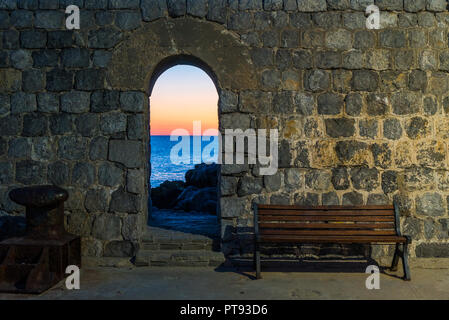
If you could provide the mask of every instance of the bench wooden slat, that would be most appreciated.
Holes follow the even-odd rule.
[[[378,236],[391,235],[395,235],[395,230],[306,230],[284,229],[280,230],[272,229],[264,229],[260,231],[260,235],[310,235],[319,236],[342,235],[349,235],[372,236]]]
[[[259,223],[259,229],[269,228],[292,229],[394,229],[394,223]]]
[[[408,258],[407,247],[410,242],[410,237],[400,235],[399,211],[395,204],[383,206],[302,206],[280,205],[255,205],[254,210],[254,261],[257,279],[261,279],[260,252],[260,244],[287,244],[291,245],[321,243],[344,244],[371,244],[375,243],[382,244],[396,244],[395,254],[393,260],[392,269],[397,268],[398,258],[402,258],[404,273],[404,279],[410,280],[410,273],[408,265]],[[402,252],[398,246],[402,244]]]
[[[266,209],[289,210],[293,209],[304,210],[315,210],[319,209],[328,210],[393,210],[395,206],[391,205],[371,205],[349,206],[313,206],[291,205],[274,205],[258,204],[257,207],[260,210]]]
[[[329,215],[342,216],[348,215],[349,216],[394,216],[392,210],[325,210],[282,210],[268,209],[264,209],[259,211],[259,215],[290,215],[313,216],[325,216]]]
[[[321,237],[314,236],[310,236],[302,235],[304,236],[278,235],[265,235],[260,237],[260,242],[292,243],[377,243],[406,243],[406,237],[396,236],[375,236],[377,237],[369,236],[319,236]]]
[[[389,216],[292,216],[270,215],[259,215],[259,221],[339,221],[368,222],[393,222],[395,217]]]

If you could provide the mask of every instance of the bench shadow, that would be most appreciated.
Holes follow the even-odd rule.
[[[402,277],[395,274],[385,266],[379,266],[377,262],[371,258],[366,258],[358,260],[352,259],[348,260],[342,259],[301,259],[270,258],[262,260],[262,278],[264,273],[276,272],[287,273],[360,273],[365,274],[366,268],[370,265],[376,265],[379,269],[380,273],[395,278],[402,279]],[[217,272],[232,272],[248,278],[252,280],[256,280],[252,259],[240,258],[236,259],[231,258],[219,266],[214,270]]]

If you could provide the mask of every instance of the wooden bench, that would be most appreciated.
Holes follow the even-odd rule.
[[[260,205],[254,205],[254,222],[255,238],[254,261],[257,279],[261,278],[260,244],[286,244],[321,243],[396,244],[391,270],[397,270],[398,260],[402,257],[404,276],[404,280],[411,280],[408,262],[408,246],[411,242],[411,237],[401,235],[398,209],[396,205],[378,206],[300,206],[278,205]]]

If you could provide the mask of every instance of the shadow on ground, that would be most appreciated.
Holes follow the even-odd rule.
[[[379,268],[379,272],[388,276],[395,278],[402,279],[402,267],[400,264],[397,272],[392,270],[386,266],[379,266],[377,262],[373,259],[351,260],[309,259],[294,259],[270,258],[263,261],[261,266],[262,278],[264,273],[324,273],[366,273],[367,267],[371,265],[375,265]],[[233,272],[249,278],[255,280],[255,270],[252,259],[237,258],[237,259],[230,258],[224,263],[219,266],[214,270],[217,272]]]

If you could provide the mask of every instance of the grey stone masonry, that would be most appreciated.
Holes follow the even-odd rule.
[[[23,208],[10,202],[7,194],[13,187],[45,183],[61,185],[70,192],[65,214],[67,229],[83,237],[83,255],[97,258],[134,256],[142,243],[148,215],[148,178],[150,174],[149,122],[150,114],[148,97],[159,74],[176,63],[190,63],[201,67],[213,78],[219,95],[218,112],[220,129],[279,129],[279,169],[273,176],[261,176],[258,165],[246,164],[221,165],[219,210],[221,230],[221,249],[226,256],[251,252],[252,203],[322,205],[399,204],[403,229],[413,237],[411,256],[427,257],[448,256],[449,184],[449,13],[447,0],[98,0],[94,1],[0,0],[0,214],[23,215]],[[67,30],[65,8],[69,3],[78,5],[81,12],[81,30]],[[365,9],[370,4],[378,5],[381,13],[381,29],[366,29]],[[372,254],[379,256],[391,254],[387,249],[375,249]],[[169,257],[169,261],[183,261],[182,254]],[[144,260],[151,264],[160,259],[155,256]],[[212,261],[198,258],[201,264]]]

